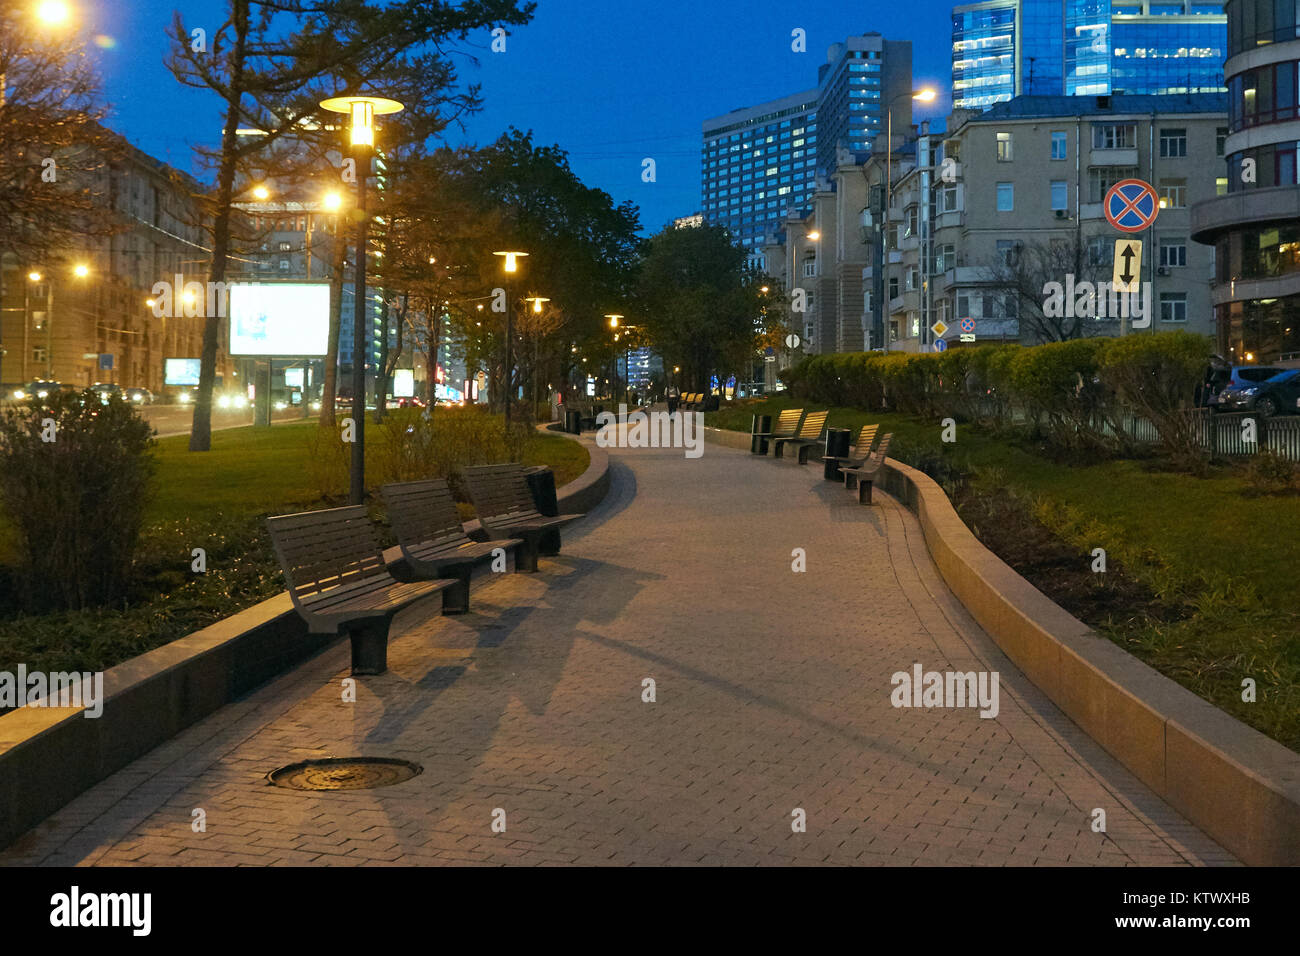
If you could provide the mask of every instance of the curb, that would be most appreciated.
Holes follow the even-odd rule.
[[[9,845],[86,790],[200,720],[345,638],[310,634],[285,591],[183,637],[104,671],[104,710],[98,719],[84,719],[81,709],[23,707],[0,716],[0,850]],[[605,497],[610,485],[608,453],[588,444],[591,459],[586,472],[557,491],[560,511],[590,511]],[[401,560],[400,547],[383,552],[390,567]],[[476,520],[465,524],[467,532],[480,529]]]
[[[948,587],[994,641],[1040,690],[1088,735],[1179,812],[1248,865],[1300,866],[1300,756],[1217,708],[1121,649],[1053,602],[977,540],[958,515],[943,490],[924,473],[888,458],[880,487],[917,515],[929,551]],[[748,434],[707,429],[706,437],[726,446],[749,449]]]

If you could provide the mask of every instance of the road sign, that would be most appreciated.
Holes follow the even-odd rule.
[[[931,326],[931,330],[936,337],[941,337],[948,331],[949,327],[941,320],[938,320]]]
[[[975,330],[975,322],[973,318],[967,317],[960,320],[960,328],[963,333],[973,333]]]
[[[1142,259],[1142,241],[1134,239],[1117,239],[1115,243],[1113,265],[1112,286],[1117,292],[1130,293],[1139,291]]]
[[[966,343],[971,343],[976,341],[976,336],[972,333],[961,333],[959,337],[961,342]]]
[[[944,352],[947,348],[947,341],[941,338],[933,342],[933,350],[937,352]]]
[[[800,344],[800,339],[798,335],[793,332],[786,337],[785,342],[788,349],[797,349]]]
[[[765,350],[764,354],[768,356],[775,356],[775,349],[771,346],[767,346]]]
[[[112,370],[114,367],[114,355],[111,353],[100,353],[98,357],[98,366],[100,370]]]
[[[1124,232],[1137,232],[1148,228],[1156,219],[1159,209],[1159,199],[1153,188],[1144,181],[1136,179],[1126,179],[1112,185],[1106,194],[1103,205],[1106,217],[1112,226]]]
[[[776,360],[776,356],[772,355],[764,355],[764,362],[774,363]]]

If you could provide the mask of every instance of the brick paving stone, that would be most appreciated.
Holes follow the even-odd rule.
[[[1232,865],[1233,857],[1182,818],[1076,728],[1010,662],[943,585],[913,515],[882,493],[871,508],[821,477],[821,470],[710,445],[699,460],[670,449],[611,450],[611,494],[587,519],[565,530],[563,554],[542,561],[541,574],[484,574],[475,580],[473,613],[448,619],[418,604],[395,618],[387,674],[359,679],[356,704],[340,699],[349,653],[344,641],[206,719],[88,791],[0,854],[0,865],[761,865]],[[305,758],[362,754],[414,760],[425,768],[415,779],[383,790],[314,794],[271,788],[266,773]],[[917,663],[927,671],[997,671],[1001,712],[987,720],[971,709],[892,708],[890,676]],[[1108,833],[1090,831],[1094,807],[1106,809]],[[206,811],[208,832],[192,833],[190,811]],[[807,833],[790,831],[795,807],[806,812]],[[794,548],[805,549],[807,573],[791,571]],[[494,809],[506,810],[506,833],[491,831]],[[655,680],[656,702],[642,702],[643,679]]]

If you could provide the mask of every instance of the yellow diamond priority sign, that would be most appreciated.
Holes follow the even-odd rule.
[[[931,330],[936,337],[942,337],[947,332],[949,328],[942,320],[938,320],[931,326]]]

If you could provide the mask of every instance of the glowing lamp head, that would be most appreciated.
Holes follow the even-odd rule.
[[[813,230],[807,233],[807,238],[811,241],[817,242],[820,238],[820,232],[816,230]]]
[[[254,198],[263,202],[269,199],[271,194],[269,188],[264,185],[258,184],[252,191]]]
[[[79,264],[74,267],[74,275],[79,278],[84,278],[88,276],[90,271],[88,266],[84,264]]]
[[[923,102],[932,102],[936,97],[936,91],[931,88],[925,88],[914,93],[912,97]]]
[[[319,104],[324,110],[350,115],[350,142],[355,147],[359,146],[374,148],[374,121],[376,116],[396,113],[404,108],[400,102],[382,97],[355,95],[329,98]]]
[[[518,259],[529,255],[528,253],[516,251],[498,251],[493,254],[504,258],[504,271],[508,273],[514,273],[518,271]]]
[[[37,271],[32,271],[28,273],[28,279],[33,282],[37,282],[41,281],[42,277],[41,273]]]
[[[42,23],[49,26],[60,26],[68,22],[71,18],[71,9],[68,3],[63,0],[43,0],[36,6],[36,17]]]
[[[338,211],[342,205],[342,196],[337,192],[331,191],[324,196],[323,203],[326,210],[330,212]]]
[[[606,316],[609,320],[610,328],[619,328],[619,321],[625,316],[618,314],[607,314]]]

